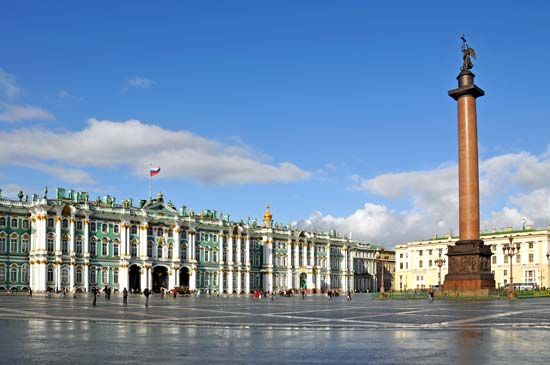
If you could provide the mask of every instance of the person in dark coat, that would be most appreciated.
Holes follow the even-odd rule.
[[[123,306],[125,306],[125,308],[128,304],[128,291],[125,287],[123,290]]]
[[[149,302],[148,304],[150,294],[151,294],[149,289],[147,288],[145,288],[144,293],[144,295],[146,298],[145,306],[147,307],[149,306]]]

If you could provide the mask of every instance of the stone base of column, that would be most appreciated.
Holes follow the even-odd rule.
[[[494,276],[491,272],[491,264],[490,260],[492,253],[489,246],[485,246],[482,240],[459,240],[454,246],[450,246],[447,254],[448,258],[448,273],[445,277],[443,288],[443,292],[453,296],[459,295],[478,296],[487,296],[491,290],[495,289],[495,283]]]

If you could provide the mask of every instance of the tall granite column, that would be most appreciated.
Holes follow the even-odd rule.
[[[449,96],[456,100],[458,105],[459,187],[459,241],[448,249],[449,271],[445,278],[444,290],[455,294],[476,295],[488,294],[488,290],[495,288],[494,276],[491,272],[490,259],[492,254],[489,246],[485,246],[480,237],[478,151],[476,98],[484,95],[484,91],[474,84],[474,75],[470,70],[473,66],[469,56],[475,57],[475,52],[469,48],[463,38],[464,64],[458,78],[458,88],[449,91]]]

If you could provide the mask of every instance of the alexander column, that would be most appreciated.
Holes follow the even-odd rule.
[[[478,149],[476,103],[477,98],[484,95],[484,91],[473,83],[475,75],[470,71],[473,67],[471,58],[477,58],[474,50],[467,45],[466,40],[462,35],[463,66],[457,78],[458,82],[458,88],[448,92],[449,96],[456,100],[458,105],[459,185],[459,241],[448,249],[448,273],[445,278],[444,291],[452,295],[488,295],[490,289],[495,289],[494,275],[491,273],[490,260],[492,254],[489,246],[485,246],[480,236]]]

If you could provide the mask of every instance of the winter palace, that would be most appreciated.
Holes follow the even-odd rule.
[[[255,220],[232,222],[228,216],[208,209],[197,214],[183,206],[178,209],[159,193],[156,198],[141,200],[136,207],[130,198],[119,203],[111,195],[91,202],[87,193],[57,188],[55,198],[48,198],[46,190],[41,198],[36,193],[29,197],[20,192],[17,199],[0,198],[0,290],[23,290],[44,291],[49,289],[87,291],[94,285],[121,290],[125,287],[132,291],[169,289],[182,286],[190,290],[205,289],[220,293],[248,293],[252,290],[276,291],[283,289],[304,289],[310,292],[322,292],[332,288],[339,291],[355,290],[377,291],[383,280],[386,288],[391,288],[394,271],[394,252],[381,250],[378,246],[357,242],[339,235],[333,230],[321,233],[296,230],[287,225],[275,224],[268,207],[260,224]]]
[[[507,286],[512,278],[515,285],[526,284],[533,284],[539,287],[550,288],[550,227],[543,229],[534,229],[528,225],[515,231],[512,227],[504,229],[481,232],[481,238],[485,244],[491,247],[493,255],[491,259],[491,269],[494,275],[497,288]],[[449,235],[442,237],[436,236],[430,240],[410,242],[396,246],[395,252],[396,258],[396,269],[394,285],[394,290],[423,289],[442,284],[447,273],[447,247],[454,244],[459,238]],[[514,247],[513,256],[508,255],[509,251],[502,250],[510,245],[510,237]]]

